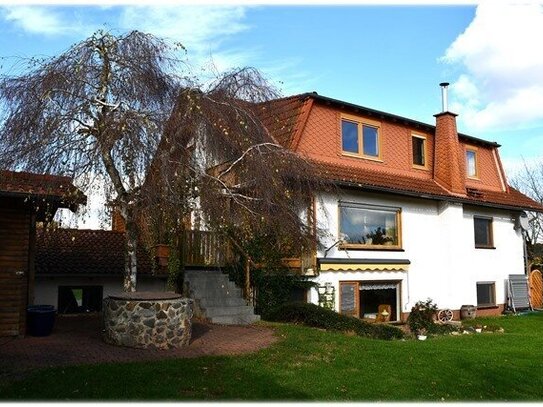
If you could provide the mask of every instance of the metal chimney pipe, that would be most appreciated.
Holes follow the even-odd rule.
[[[448,89],[449,83],[447,82],[444,82],[439,84],[440,88],[441,86],[442,98],[442,112],[444,112],[448,111]]]

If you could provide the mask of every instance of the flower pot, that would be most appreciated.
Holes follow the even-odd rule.
[[[425,335],[417,335],[417,339],[423,341],[427,339],[427,336]]]
[[[170,246],[166,244],[157,244],[159,245],[155,245],[156,255],[156,257],[169,257],[170,251]]]
[[[157,262],[158,265],[162,267],[166,267],[168,264],[168,260],[170,253],[170,246],[166,244],[157,244],[159,245],[155,245],[155,258]]]
[[[475,328],[475,330],[477,333],[481,333],[482,332],[482,328]]]

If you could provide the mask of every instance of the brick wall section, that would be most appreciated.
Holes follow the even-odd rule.
[[[444,112],[436,115],[435,147],[434,170],[434,177],[436,181],[453,193],[465,195],[465,159],[460,159],[460,153],[459,142],[456,125],[456,114],[448,112]]]

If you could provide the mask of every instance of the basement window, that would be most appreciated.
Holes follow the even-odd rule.
[[[495,282],[477,282],[477,307],[490,307],[496,305],[495,296]]]

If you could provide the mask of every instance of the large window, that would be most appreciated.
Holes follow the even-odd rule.
[[[495,295],[495,282],[477,282],[477,304],[479,307],[492,306],[496,306]]]
[[[494,248],[493,240],[492,223],[492,218],[482,217],[474,217],[474,232],[475,248]]]
[[[477,163],[477,153],[476,149],[470,147],[466,149],[466,166],[467,176],[471,178],[477,178],[478,176]]]
[[[400,247],[400,233],[399,229],[400,221],[400,209],[396,208],[382,207],[356,204],[352,203],[340,203],[339,208],[339,232],[344,242],[341,247],[377,248],[381,249],[394,248]]]
[[[424,136],[412,135],[412,147],[413,165],[419,167],[426,167],[426,140]]]
[[[347,154],[351,154],[369,158],[380,158],[381,153],[380,151],[379,128],[380,124],[376,122],[357,119],[353,117],[349,116],[347,117],[343,117],[341,121],[341,135],[342,151]]]

